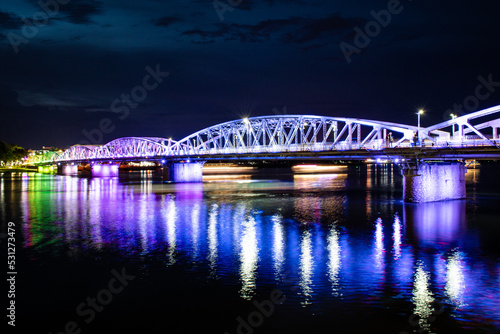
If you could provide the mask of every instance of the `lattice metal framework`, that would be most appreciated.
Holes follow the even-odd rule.
[[[441,123],[422,129],[421,134],[435,144],[440,146],[444,144],[450,145],[471,146],[475,146],[482,145],[499,147],[500,141],[499,133],[500,123],[500,118],[493,119],[496,114],[500,113],[500,105],[483,110],[457,117]]]
[[[349,118],[302,115],[282,115],[255,117],[227,122],[206,128],[177,141],[169,139],[148,137],[129,137],[116,139],[104,145],[75,145],[61,153],[53,152],[40,156],[33,156],[26,162],[34,164],[61,162],[132,158],[137,159],[147,159],[198,156],[252,154],[265,153],[276,154],[290,152],[312,152],[362,150],[378,150],[390,147],[399,148],[411,146],[418,130],[423,141],[422,146],[448,146],[459,141],[462,147],[479,145],[498,146],[500,142],[499,133],[500,119],[491,119],[493,115],[500,112],[500,106],[494,107],[456,118],[430,127],[419,129],[415,126],[388,122]],[[490,119],[475,125],[470,121],[489,116]]]
[[[176,142],[170,139],[150,137],[127,137],[117,139],[110,142],[93,150],[93,158],[96,159],[116,158],[118,159],[122,158],[145,157],[170,156],[174,155],[172,149]]]
[[[308,151],[348,150],[361,149],[379,149],[388,143],[389,133],[394,139],[392,146],[397,147],[408,144],[417,128],[413,126],[392,123],[350,118],[295,115],[280,115],[248,118],[219,124],[199,131],[177,142],[175,150],[176,155],[230,154],[247,153],[270,153]]]

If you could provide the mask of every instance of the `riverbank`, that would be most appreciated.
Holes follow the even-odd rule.
[[[5,173],[22,172],[36,172],[39,170],[35,167],[0,167],[0,173]]]

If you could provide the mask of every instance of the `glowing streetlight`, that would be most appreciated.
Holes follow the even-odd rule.
[[[425,112],[423,111],[425,110],[421,109],[416,113],[418,117],[417,133],[418,135],[418,141],[419,147],[421,142],[420,135],[420,116]]]
[[[455,134],[455,124],[452,124],[452,138],[454,138]],[[453,119],[457,118],[458,116],[454,114],[450,114],[450,117]]]
[[[418,129],[420,129],[420,115],[421,115],[425,112],[423,111],[425,110],[421,109],[416,113],[418,116]]]

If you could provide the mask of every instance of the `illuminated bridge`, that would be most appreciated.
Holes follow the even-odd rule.
[[[116,139],[104,145],[75,145],[62,152],[52,152],[30,157],[26,163],[34,165],[57,165],[61,174],[74,174],[78,164],[90,164],[95,176],[105,169],[107,175],[118,172],[118,163],[136,161],[153,161],[165,167],[167,179],[177,182],[200,182],[202,177],[202,166],[205,161],[264,160],[298,160],[302,161],[319,160],[325,161],[379,159],[389,160],[401,166],[405,180],[405,200],[418,201],[465,197],[464,159],[500,159],[500,140],[498,130],[500,126],[500,105],[424,128],[403,124],[354,118],[302,115],[278,115],[247,118],[222,123],[206,128],[177,141],[171,139],[152,137],[129,137]],[[432,197],[426,189],[438,179],[447,181],[440,187],[444,190],[434,189]]]

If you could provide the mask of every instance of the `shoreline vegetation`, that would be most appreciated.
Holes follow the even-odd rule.
[[[19,146],[15,144],[8,144],[2,141],[0,141],[0,164],[0,168],[4,168],[6,163],[12,162],[19,161],[26,157],[28,153],[24,148]]]

